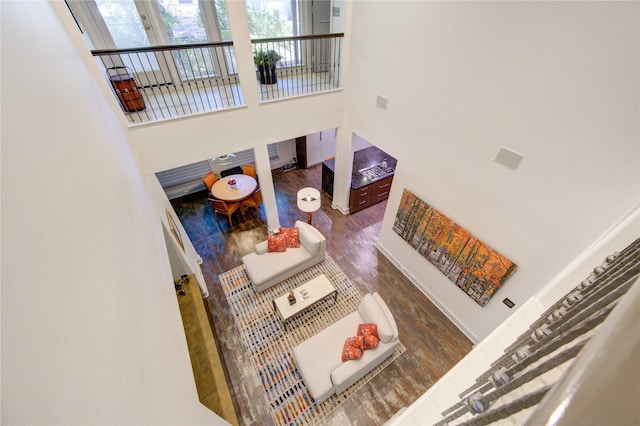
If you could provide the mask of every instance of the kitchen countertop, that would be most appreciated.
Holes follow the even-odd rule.
[[[358,189],[372,183],[386,178],[393,175],[393,172],[375,179],[367,179],[358,171],[365,168],[373,166],[386,160],[388,166],[395,170],[397,162],[397,160],[378,148],[373,146],[355,152],[354,155],[353,162],[351,186],[352,189]]]
[[[352,177],[351,184],[351,189],[358,189],[372,183],[386,178],[393,175],[393,173],[388,174],[372,180],[366,178],[358,171],[373,166],[386,160],[388,166],[395,170],[397,162],[397,160],[378,148],[373,146],[355,152],[353,159]],[[334,172],[335,172],[335,159],[331,159],[323,162],[324,165]]]

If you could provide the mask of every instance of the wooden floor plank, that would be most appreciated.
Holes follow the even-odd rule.
[[[465,355],[472,349],[472,342],[418,289],[385,257],[375,247],[386,206],[386,201],[351,215],[345,215],[331,208],[331,199],[322,191],[322,208],[313,214],[313,223],[327,238],[327,250],[346,274],[362,293],[377,291],[387,303],[396,318],[401,339],[407,351],[320,423],[382,424],[403,407],[410,405]],[[205,303],[223,358],[240,425],[272,423],[259,380],[245,351],[217,276],[221,273],[241,264],[241,257],[253,250],[255,244],[267,238],[267,228],[255,211],[249,210],[244,218],[239,212],[233,216],[234,230],[230,229],[226,220],[216,224],[212,210],[206,201],[206,192],[171,200],[186,231],[203,260],[202,268],[210,294]],[[315,166],[309,169],[283,172],[279,169],[272,171],[281,226],[292,226],[296,220],[306,220],[306,215],[297,209],[295,197],[298,190],[305,186],[321,187],[321,166]]]

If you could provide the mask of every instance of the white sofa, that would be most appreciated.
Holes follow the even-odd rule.
[[[293,355],[298,369],[306,386],[317,404],[322,403],[334,393],[338,394],[342,392],[372,370],[393,353],[399,342],[398,337],[398,329],[394,318],[386,304],[377,293],[365,295],[357,311],[352,313],[326,328],[297,346],[293,350]],[[365,351],[360,359],[342,362],[342,350],[346,339],[357,334],[358,324],[373,323],[377,325],[380,341],[376,347]]]
[[[267,252],[268,241],[264,241],[255,245],[255,251],[246,255],[242,259],[244,266],[256,292],[261,292],[290,277],[324,260],[326,248],[326,239],[317,229],[305,222],[298,221],[293,225],[298,229],[300,244],[300,248],[287,248],[285,252]]]

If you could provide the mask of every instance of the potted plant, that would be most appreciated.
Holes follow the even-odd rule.
[[[254,62],[257,66],[259,71],[261,84],[274,84],[277,82],[276,71],[276,64],[282,57],[274,50],[260,50],[255,53],[254,58]]]

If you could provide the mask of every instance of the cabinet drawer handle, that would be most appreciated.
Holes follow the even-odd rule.
[[[366,202],[368,201],[364,200],[362,202],[361,200],[358,204],[360,205],[368,203]]]
[[[381,193],[376,196],[380,197],[385,196],[389,193],[386,191],[383,193]]]
[[[390,184],[391,183],[387,183],[378,187],[380,188],[378,189],[381,189],[389,186]]]
[[[365,196],[369,193],[367,192],[362,192],[361,191],[360,196]]]

